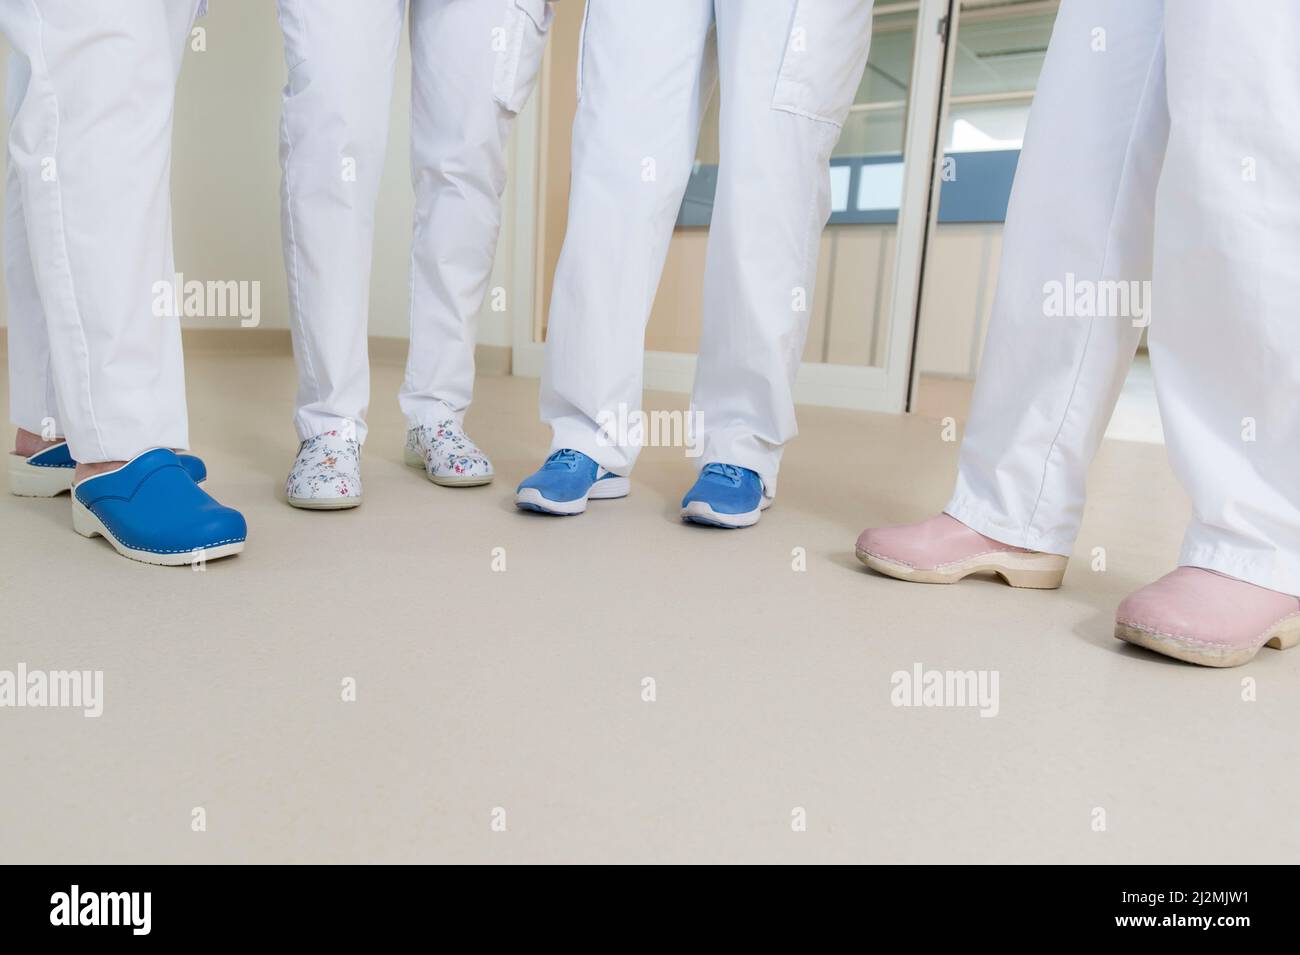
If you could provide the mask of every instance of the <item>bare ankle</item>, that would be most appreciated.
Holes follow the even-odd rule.
[[[16,433],[14,448],[14,453],[23,457],[30,457],[48,448],[61,443],[63,439],[57,438],[48,441],[38,434],[19,428]]]
[[[78,463],[75,470],[74,483],[78,483],[86,479],[97,475],[116,470],[124,466],[128,462],[122,461],[111,461],[113,462]]]

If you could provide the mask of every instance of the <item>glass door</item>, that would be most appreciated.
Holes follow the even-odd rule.
[[[990,315],[1000,259],[1003,224],[1029,112],[1059,4],[1040,0],[963,0],[954,11],[951,68],[936,159],[949,173],[940,177],[940,200],[927,237],[923,287],[920,303],[909,409],[932,417],[965,420]]]

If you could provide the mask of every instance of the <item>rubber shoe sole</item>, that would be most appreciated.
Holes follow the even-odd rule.
[[[1222,668],[1239,666],[1248,662],[1264,647],[1281,650],[1291,648],[1300,643],[1300,614],[1293,614],[1279,620],[1261,635],[1257,646],[1241,648],[1217,646],[1162,633],[1133,624],[1117,621],[1114,635],[1118,639],[1182,661],[1204,666]]]
[[[209,561],[241,553],[244,547],[245,540],[215,542],[212,546],[172,553],[163,553],[131,548],[121,543],[93,512],[73,496],[72,501],[73,528],[76,532],[87,539],[102,535],[119,554],[130,559],[149,564],[164,566],[180,566],[193,564],[197,561]]]
[[[455,477],[441,477],[430,474],[421,456],[409,448],[404,448],[404,462],[407,466],[418,469],[423,472],[427,480],[437,485],[447,487],[469,487],[489,485],[493,482],[495,475]]]
[[[327,498],[301,498],[287,497],[287,501],[292,507],[308,510],[339,510],[355,508],[361,505],[363,499],[360,495],[353,497]]]
[[[911,582],[939,584],[953,584],[975,573],[987,572],[995,574],[1012,587],[1027,589],[1055,589],[1061,586],[1068,561],[1064,556],[1041,553],[1022,553],[999,551],[976,555],[931,569],[919,569],[855,547],[857,558],[871,569],[890,577]]]
[[[14,454],[9,454],[8,469],[9,488],[12,495],[26,497],[54,497],[71,489],[73,468],[31,466],[26,463],[27,458]]]
[[[556,516],[572,516],[585,512],[589,500],[615,499],[625,497],[630,493],[630,479],[626,477],[607,477],[594,483],[585,496],[569,501],[555,501],[545,498],[537,488],[524,488],[516,492],[516,506],[521,509]]]
[[[771,506],[772,500],[765,497],[759,508],[753,511],[733,514],[714,511],[706,502],[697,500],[689,503],[681,511],[681,517],[684,522],[728,529],[735,529],[752,526],[758,522],[762,512]]]

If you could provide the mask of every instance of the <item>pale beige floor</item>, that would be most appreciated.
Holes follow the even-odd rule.
[[[1295,861],[1300,844],[1293,812],[1300,796],[1300,653],[1266,651],[1247,669],[1219,671],[1182,666],[1117,643],[1110,635],[1112,608],[1125,593],[1172,567],[1187,506],[1157,445],[1107,441],[1093,473],[1087,521],[1063,591],[1037,594],[978,580],[942,589],[874,577],[853,560],[852,543],[862,525],[922,518],[942,505],[957,453],[932,420],[804,409],[801,436],[788,451],[778,503],[751,531],[724,532],[681,526],[675,504],[693,474],[678,450],[648,450],[635,473],[633,496],[564,521],[516,513],[509,491],[547,450],[532,380],[484,377],[469,426],[499,467],[499,483],[480,490],[438,489],[401,464],[396,363],[376,367],[364,506],[353,513],[302,513],[282,503],[280,485],[295,448],[289,424],[294,374],[287,356],[190,354],[190,398],[195,446],[209,460],[212,492],[249,517],[248,552],[199,572],[133,564],[70,532],[67,500],[2,499],[0,668],[103,669],[106,712],[98,721],[67,710],[0,709],[0,860],[57,862],[232,861],[974,861],[1193,862]],[[901,709],[890,705],[892,672],[925,667],[998,670],[1001,714],[989,720],[968,709]],[[340,702],[340,682],[357,680],[358,701]],[[1106,548],[1106,572],[1089,569],[1092,548]],[[657,702],[641,701],[642,678],[657,680]],[[192,808],[206,810],[207,832],[191,832]],[[507,832],[490,830],[493,808],[505,807]],[[791,831],[793,808],[807,810],[807,832]],[[807,571],[791,570],[794,549],[807,549]],[[652,407],[677,407],[679,396],[650,395]],[[1091,831],[1096,807],[1106,811],[1106,832]],[[1255,680],[1256,702],[1242,701],[1244,679]],[[505,551],[506,572],[492,571],[494,549]]]

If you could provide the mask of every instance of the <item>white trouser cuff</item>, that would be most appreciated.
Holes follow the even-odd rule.
[[[330,431],[336,431],[346,436],[355,438],[359,443],[364,445],[368,429],[364,421],[359,419],[355,420],[348,418],[300,410],[295,416],[294,423],[299,441],[305,441]]]
[[[1004,544],[1035,551],[1069,557],[1073,549],[1073,540],[1050,538],[1035,531],[1031,528],[1025,528],[1005,515],[995,512],[985,504],[966,497],[955,495],[944,508],[943,512],[983,535]]]
[[[408,429],[418,427],[435,428],[450,419],[459,427],[463,427],[463,421],[468,409],[455,410],[449,405],[440,401],[433,400],[420,402],[418,407],[414,412],[407,415],[407,423]]]
[[[1233,578],[1284,594],[1300,596],[1300,561],[1295,556],[1279,554],[1261,555],[1246,553],[1239,549],[1223,545],[1185,543],[1179,556],[1179,565],[1212,570]]]
[[[550,454],[562,449],[571,449],[582,453],[593,459],[604,469],[623,477],[629,476],[641,448],[612,444],[602,436],[602,432],[593,425],[586,426],[570,418],[552,422],[553,433]]]
[[[761,477],[766,498],[775,498],[777,482],[783,447],[773,446],[752,434],[733,431],[707,434],[701,439],[702,454],[691,459],[698,471],[710,463],[722,463],[752,470]]]

